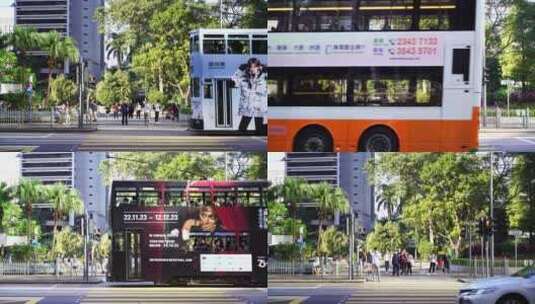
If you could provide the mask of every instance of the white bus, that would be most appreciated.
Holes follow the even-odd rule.
[[[361,0],[319,1],[307,0],[270,0],[268,10],[269,109],[268,151],[326,152],[335,151],[466,151],[478,148],[479,112],[481,99],[484,46],[484,0]]]
[[[192,112],[191,127],[196,130],[213,131],[234,131],[238,130],[240,119],[238,111],[240,92],[231,79],[241,65],[246,64],[250,58],[255,58],[266,65],[267,57],[267,30],[263,29],[200,29],[190,33],[190,55],[191,98]],[[248,126],[251,131],[255,128],[253,123]]]

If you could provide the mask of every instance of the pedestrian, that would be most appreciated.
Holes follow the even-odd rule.
[[[148,103],[149,102],[145,102],[143,109],[144,117],[145,126],[147,127],[149,126],[150,118],[151,107],[150,106]]]
[[[155,119],[155,123],[158,123],[159,121],[159,119],[160,109],[161,111],[159,103],[157,103],[154,105]]]
[[[112,111],[114,120],[117,120],[118,119],[118,115],[119,109],[117,104],[113,104],[112,107]]]
[[[372,253],[372,266],[373,272],[372,279],[378,281],[380,281],[380,258],[381,260],[380,253],[377,251],[376,251]]]
[[[128,124],[129,106],[127,102],[123,102],[121,105],[121,114],[122,119],[121,121],[122,125],[128,125]]]
[[[399,276],[399,270],[400,266],[399,253],[397,252],[396,251],[392,257],[392,275],[395,276]]]
[[[141,119],[141,112],[142,110],[141,103],[138,102],[136,105],[136,117],[138,120]]]
[[[449,259],[446,253],[444,256],[443,262],[444,260],[444,265],[443,272],[448,273],[449,273],[450,269],[450,264]]]
[[[399,260],[400,260],[401,275],[406,275],[407,273],[407,255],[405,250],[402,250],[400,254]]]
[[[414,257],[412,254],[408,254],[408,259],[407,264],[408,262],[407,267],[409,268],[407,268],[409,276],[410,275],[412,275],[412,269],[415,262]]]
[[[436,269],[436,255],[433,253],[432,253],[429,258],[429,273],[434,273]]]
[[[386,253],[384,256],[384,262],[385,272],[387,273],[389,272],[391,256],[389,253]]]
[[[267,112],[267,75],[263,65],[257,58],[250,58],[246,64],[241,65],[232,78],[236,86],[240,91],[240,97],[238,113],[241,117],[239,128],[241,132],[246,132],[252,119],[254,119],[255,127],[255,131],[257,135],[263,135],[267,133],[267,128],[264,122],[264,118]]]

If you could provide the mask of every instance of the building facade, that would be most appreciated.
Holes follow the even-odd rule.
[[[33,27],[39,32],[57,31],[63,35],[72,37],[76,42],[79,49],[81,58],[87,62],[89,72],[93,76],[99,79],[105,68],[104,55],[104,42],[103,35],[99,33],[97,22],[94,19],[95,12],[98,7],[104,5],[104,0],[38,0],[15,0],[15,18],[17,26],[22,26]],[[37,56],[44,56],[44,52],[37,51],[32,53]],[[47,71],[44,67],[40,73],[46,73]],[[65,72],[68,73],[68,66],[65,66]]]
[[[109,191],[103,182],[104,182],[99,170],[100,163],[106,159],[106,152],[76,152],[75,169],[75,188],[78,190],[83,201],[92,227],[101,231],[107,231],[108,227],[108,222],[109,204],[108,195]]]
[[[15,12],[13,4],[5,5],[0,4],[0,33],[8,33],[12,31],[15,24]]]

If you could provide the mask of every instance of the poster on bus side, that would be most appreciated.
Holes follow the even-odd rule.
[[[266,264],[267,248],[267,233],[265,219],[265,208],[236,206],[226,207],[205,206],[201,207],[151,207],[125,206],[116,212],[114,220],[121,225],[122,230],[138,231],[141,235],[141,269],[144,278],[158,282],[163,282],[175,279],[200,279],[218,275],[250,277],[260,285],[267,281],[267,268]]]

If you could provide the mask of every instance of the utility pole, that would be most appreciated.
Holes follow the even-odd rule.
[[[348,229],[350,234],[349,241],[350,242],[349,247],[349,264],[348,262],[349,268],[349,279],[352,280],[354,279],[354,261],[353,263],[354,257],[355,236],[355,216],[353,211],[351,211],[351,215],[350,220],[349,229]]]
[[[490,221],[491,227],[489,243],[490,241],[490,254],[491,258],[490,263],[491,264],[490,271],[490,276],[494,276],[494,221],[495,223],[494,216],[494,184],[493,186],[494,180],[494,169],[493,165],[494,161],[493,152],[490,152]]]
[[[79,83],[79,102],[78,109],[79,113],[78,120],[78,126],[79,128],[83,128],[83,104],[84,84],[84,62],[83,58],[80,58],[79,67],[77,67],[77,71]]]

